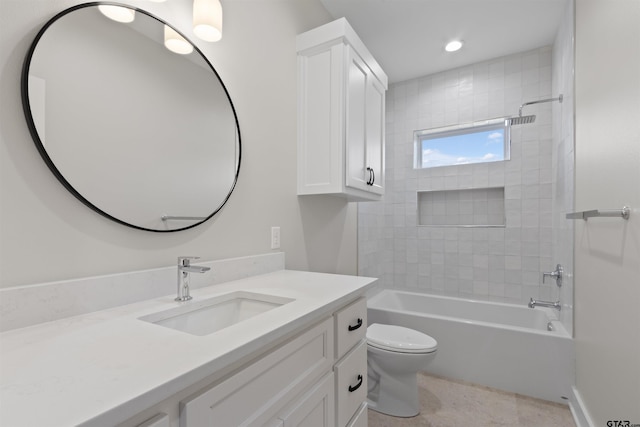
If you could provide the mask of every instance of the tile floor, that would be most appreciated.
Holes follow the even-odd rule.
[[[523,396],[473,384],[440,378],[420,373],[418,379],[421,407],[421,414],[412,418],[401,418],[391,417],[369,410],[368,415],[368,427],[490,427],[499,426],[522,427],[576,427],[568,406]]]

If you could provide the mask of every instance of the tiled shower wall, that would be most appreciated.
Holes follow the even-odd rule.
[[[536,123],[512,127],[511,159],[503,162],[452,166],[415,170],[413,131],[518,114],[518,107],[524,102],[552,97],[552,47],[537,49],[391,85],[387,94],[386,127],[386,192],[383,202],[360,202],[358,215],[359,274],[380,278],[382,287],[506,302],[527,303],[530,297],[548,300],[558,297],[555,283],[542,284],[541,271],[552,271],[556,261],[552,257],[552,212],[553,154],[551,104],[541,104],[525,107],[524,114],[537,114]],[[504,187],[506,226],[497,228],[418,226],[418,192],[490,188]]]
[[[564,97],[562,105],[554,103],[552,113],[554,118],[552,132],[553,140],[552,161],[553,168],[552,193],[552,218],[553,240],[552,253],[554,262],[562,264],[566,272],[561,289],[555,293],[554,297],[558,296],[563,306],[560,317],[565,327],[571,334],[573,330],[573,298],[574,292],[573,273],[574,221],[565,219],[566,213],[574,211],[574,86],[574,1],[568,1],[563,19],[554,44],[552,66],[552,86],[554,94],[562,93]]]

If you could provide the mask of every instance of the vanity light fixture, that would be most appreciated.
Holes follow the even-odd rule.
[[[452,40],[454,41],[450,41],[445,47],[446,52],[453,52],[457,51],[462,48],[463,42],[459,40]]]
[[[220,0],[194,0],[193,7],[193,30],[196,36],[203,40],[211,42],[219,41],[222,37],[222,8]]]
[[[99,5],[98,8],[103,15],[115,21],[123,23],[128,23],[134,21],[135,17],[135,10],[115,5]]]
[[[167,49],[175,53],[180,54],[190,54],[193,50],[193,46],[183,37],[169,26],[164,25],[164,44]]]

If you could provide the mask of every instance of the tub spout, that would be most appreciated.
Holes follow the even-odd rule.
[[[561,309],[561,305],[560,301],[551,302],[549,301],[543,301],[535,300],[531,297],[527,307],[531,308],[534,308],[538,306],[543,307],[548,307],[556,309],[560,311]]]

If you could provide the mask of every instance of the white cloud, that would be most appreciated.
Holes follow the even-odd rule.
[[[422,161],[423,167],[432,167],[452,165],[456,165],[476,163],[480,163],[490,161],[494,161],[498,157],[492,153],[488,153],[481,157],[465,157],[449,155],[434,149],[425,149],[422,153]]]
[[[504,137],[502,133],[500,132],[493,132],[487,136],[487,141],[485,144],[485,146],[490,144],[503,143]]]
[[[423,150],[422,157],[423,165],[426,167],[432,167],[448,165],[458,164],[458,157],[444,154],[438,150],[432,149]]]

